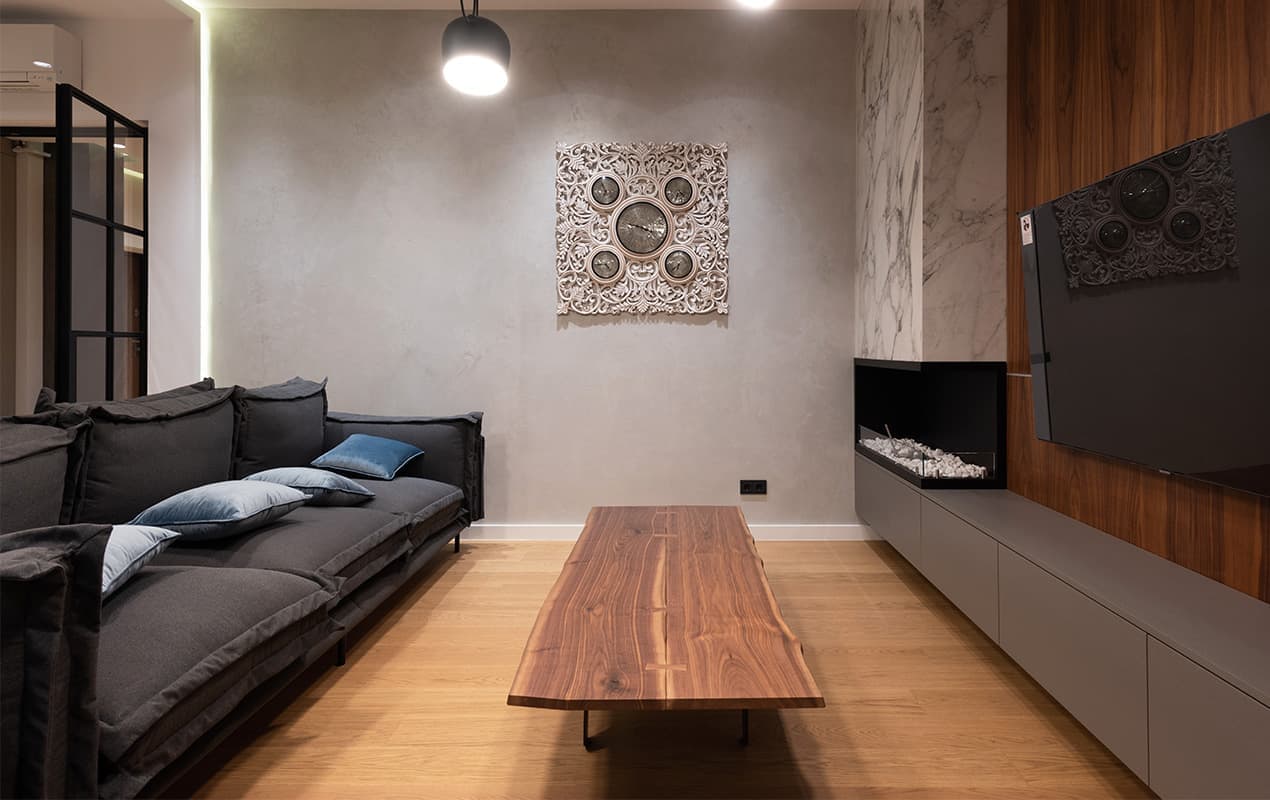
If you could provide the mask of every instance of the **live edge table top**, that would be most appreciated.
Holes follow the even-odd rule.
[[[800,643],[782,618],[742,512],[736,507],[669,506],[661,507],[598,507],[591,510],[583,531],[539,613],[508,696],[508,704],[557,709],[763,709],[824,707],[824,699],[804,660]]]

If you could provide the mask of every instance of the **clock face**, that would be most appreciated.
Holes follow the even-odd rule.
[[[694,269],[694,261],[692,255],[686,250],[673,250],[665,256],[664,266],[666,274],[673,280],[680,281],[687,279],[692,273]]]
[[[613,204],[619,199],[621,192],[620,186],[615,178],[608,176],[600,176],[591,185],[591,192],[592,200],[599,206],[609,206]]]
[[[603,281],[609,281],[617,276],[621,268],[620,260],[617,254],[609,250],[600,250],[593,255],[590,264],[591,271],[595,277]]]
[[[664,189],[664,195],[667,202],[674,206],[679,207],[685,206],[693,199],[694,191],[692,183],[685,177],[675,177],[666,182]]]
[[[621,246],[631,253],[637,255],[649,255],[659,250],[667,241],[669,230],[669,224],[665,213],[653,203],[642,201],[627,205],[617,216],[615,228],[616,237]]]

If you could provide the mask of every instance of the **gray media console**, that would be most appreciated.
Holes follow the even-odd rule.
[[[921,490],[859,454],[855,459],[857,513],[1144,782],[1163,798],[1270,798],[1270,605],[1248,596],[1005,490]]]

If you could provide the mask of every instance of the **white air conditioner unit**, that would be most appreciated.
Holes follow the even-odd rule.
[[[57,83],[68,83],[77,87],[81,85],[81,43],[76,37],[63,29],[49,24],[0,24],[0,91],[53,92]]]

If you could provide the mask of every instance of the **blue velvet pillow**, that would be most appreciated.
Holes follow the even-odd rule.
[[[318,506],[350,506],[369,501],[376,495],[364,486],[348,478],[329,471],[305,467],[281,467],[263,471],[247,476],[245,480],[270,482],[291,487],[305,493],[310,497],[309,505]]]
[[[354,434],[310,463],[313,467],[328,468],[383,480],[392,480],[409,461],[423,455],[424,451],[410,444],[392,439],[364,434]]]
[[[301,491],[269,482],[240,480],[217,482],[178,493],[146,509],[132,521],[132,525],[151,525],[175,530],[185,540],[200,541],[224,538],[244,533],[272,522],[305,503],[309,498]]]
[[[101,583],[101,591],[103,600],[125,583],[143,567],[172,543],[180,534],[160,527],[124,525],[115,525],[112,529],[105,550]]]

